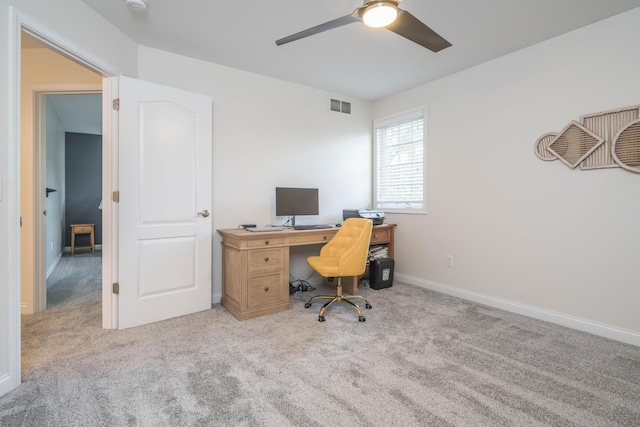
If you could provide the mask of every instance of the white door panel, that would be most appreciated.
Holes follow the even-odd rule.
[[[196,201],[195,187],[197,182],[196,174],[197,170],[196,158],[198,138],[197,131],[197,112],[186,110],[177,104],[168,102],[153,102],[139,104],[141,125],[140,134],[140,218],[142,224],[185,222],[195,221]],[[173,170],[183,171],[179,174],[169,173]]]
[[[198,215],[201,210],[211,210],[211,180],[212,152],[211,141],[212,109],[210,97],[124,77],[119,77],[119,220],[119,275],[118,328],[122,329],[191,313],[211,308],[211,218]]]
[[[184,237],[140,240],[139,249],[139,263],[138,298],[149,298],[182,290],[197,288],[196,276],[197,276],[195,259],[197,259],[196,236]]]

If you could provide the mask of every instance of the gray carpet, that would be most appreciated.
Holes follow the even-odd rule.
[[[364,289],[374,308],[366,311],[367,321],[359,324],[355,312],[342,305],[328,310],[326,323],[317,322],[318,303],[306,310],[299,292],[291,297],[293,310],[240,322],[218,305],[208,311],[124,331],[101,330],[99,280],[44,313],[23,317],[23,385],[0,400],[0,426],[389,426],[640,426],[640,348],[635,347],[400,283],[383,290]]]
[[[72,299],[77,299],[83,296],[96,294],[96,286],[100,287],[102,278],[101,271],[101,264],[102,260],[100,250],[93,254],[89,251],[83,252],[76,252],[72,257],[69,253],[65,253],[56,267],[47,280],[47,308],[51,308],[57,305],[68,302]]]

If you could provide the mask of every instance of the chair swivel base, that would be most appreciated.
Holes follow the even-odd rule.
[[[318,321],[323,322],[325,321],[324,312],[332,305],[337,302],[342,302],[347,303],[354,307],[358,314],[358,321],[363,322],[367,320],[364,316],[360,307],[350,300],[358,299],[365,301],[365,309],[371,309],[372,306],[367,299],[361,296],[342,296],[341,287],[338,287],[339,290],[336,295],[319,295],[311,297],[304,307],[306,308],[310,308],[314,300],[319,299],[326,299],[330,300],[323,305],[319,313]]]

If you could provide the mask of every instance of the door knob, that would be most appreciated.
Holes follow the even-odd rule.
[[[209,211],[205,209],[205,210],[198,212],[197,215],[200,216],[205,217],[205,218],[209,216]]]

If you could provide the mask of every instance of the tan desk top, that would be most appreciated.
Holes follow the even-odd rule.
[[[259,247],[263,247],[267,245],[271,247],[286,246],[297,246],[326,243],[337,233],[340,227],[335,228],[302,230],[298,230],[286,228],[284,230],[272,231],[249,231],[242,229],[223,229],[217,230],[223,237],[223,244],[240,250],[247,249],[251,249],[256,247],[254,242],[260,241]],[[394,228],[397,224],[381,224],[373,227],[372,236],[372,245],[377,239],[376,233],[383,233],[387,237],[385,233]]]

